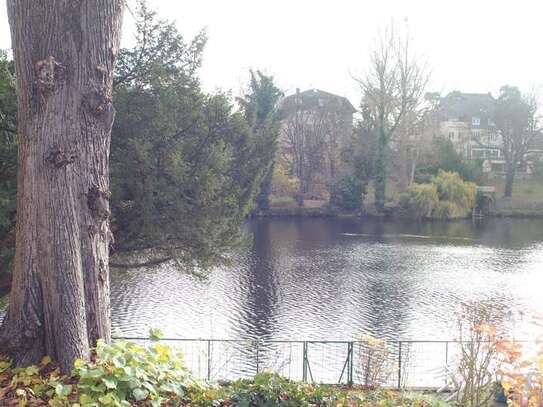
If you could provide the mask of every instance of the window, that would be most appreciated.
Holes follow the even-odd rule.
[[[472,125],[475,126],[480,126],[480,118],[478,117],[472,117]]]
[[[452,140],[453,140],[454,136],[454,132],[449,132],[449,139]]]
[[[480,138],[480,131],[474,131],[472,132],[473,138],[478,139]]]
[[[474,159],[483,158],[484,158],[485,154],[484,155],[484,150],[477,149],[473,149],[472,152],[472,156]]]

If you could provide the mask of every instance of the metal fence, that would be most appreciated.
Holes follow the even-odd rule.
[[[165,338],[160,342],[166,342],[183,353],[187,365],[193,375],[201,379],[211,381],[225,381],[251,377],[265,371],[271,371],[293,380],[323,384],[372,385],[401,388],[439,388],[447,385],[447,371],[457,358],[460,349],[459,342],[451,341],[389,341],[378,346],[366,341],[301,341],[253,340],[179,339]],[[137,342],[148,342],[148,339],[137,337],[114,338]]]

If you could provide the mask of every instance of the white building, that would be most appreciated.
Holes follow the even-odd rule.
[[[471,93],[463,93],[455,91],[440,99],[439,118],[439,130],[441,137],[451,140],[456,150],[464,159],[473,160],[482,160],[483,172],[499,177],[505,173],[505,162],[500,149],[502,141],[497,133],[493,119],[495,110],[496,100],[490,93],[483,94]],[[519,163],[519,176],[531,174],[530,156],[541,154],[543,150],[539,150],[535,144],[533,149],[528,153],[526,162]]]

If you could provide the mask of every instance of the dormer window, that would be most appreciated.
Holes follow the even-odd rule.
[[[478,117],[472,117],[472,125],[475,126],[480,126],[480,118]]]

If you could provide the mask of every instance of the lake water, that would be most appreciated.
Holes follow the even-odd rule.
[[[543,313],[543,220],[489,219],[475,224],[470,221],[442,223],[413,223],[368,219],[260,219],[249,222],[246,228],[252,242],[235,259],[235,265],[215,269],[203,280],[171,265],[163,265],[150,270],[112,270],[111,281],[114,334],[121,336],[145,336],[150,328],[160,328],[168,337],[238,339],[354,340],[366,334],[395,339],[448,340],[456,337],[455,320],[461,303],[474,300],[491,301],[501,312],[499,323],[518,332],[526,327],[532,314]]]
[[[328,383],[347,382],[349,344],[341,342],[325,343],[280,342],[285,341],[354,341],[367,334],[388,338],[386,375],[381,379],[382,384],[396,386],[401,372],[401,384],[407,386],[438,387],[444,384],[443,368],[459,355],[458,344],[418,342],[398,344],[397,340],[439,341],[457,339],[456,318],[462,302],[488,301],[498,313],[497,322],[504,330],[513,331],[518,339],[532,339],[535,331],[531,316],[543,314],[543,220],[486,219],[482,222],[414,223],[368,219],[262,219],[249,222],[245,227],[250,243],[235,256],[233,265],[212,270],[205,278],[198,278],[168,263],[151,269],[111,270],[112,323],[114,335],[120,337],[147,337],[150,328],[160,328],[168,338],[236,339],[240,341],[174,341],[184,353],[188,366],[197,377],[214,380],[249,377],[263,368],[271,369],[296,380],[304,380],[304,363],[309,374],[306,379]],[[351,349],[352,381],[363,384],[366,349],[364,343],[355,343]],[[6,304],[5,297],[0,299],[0,315]]]

